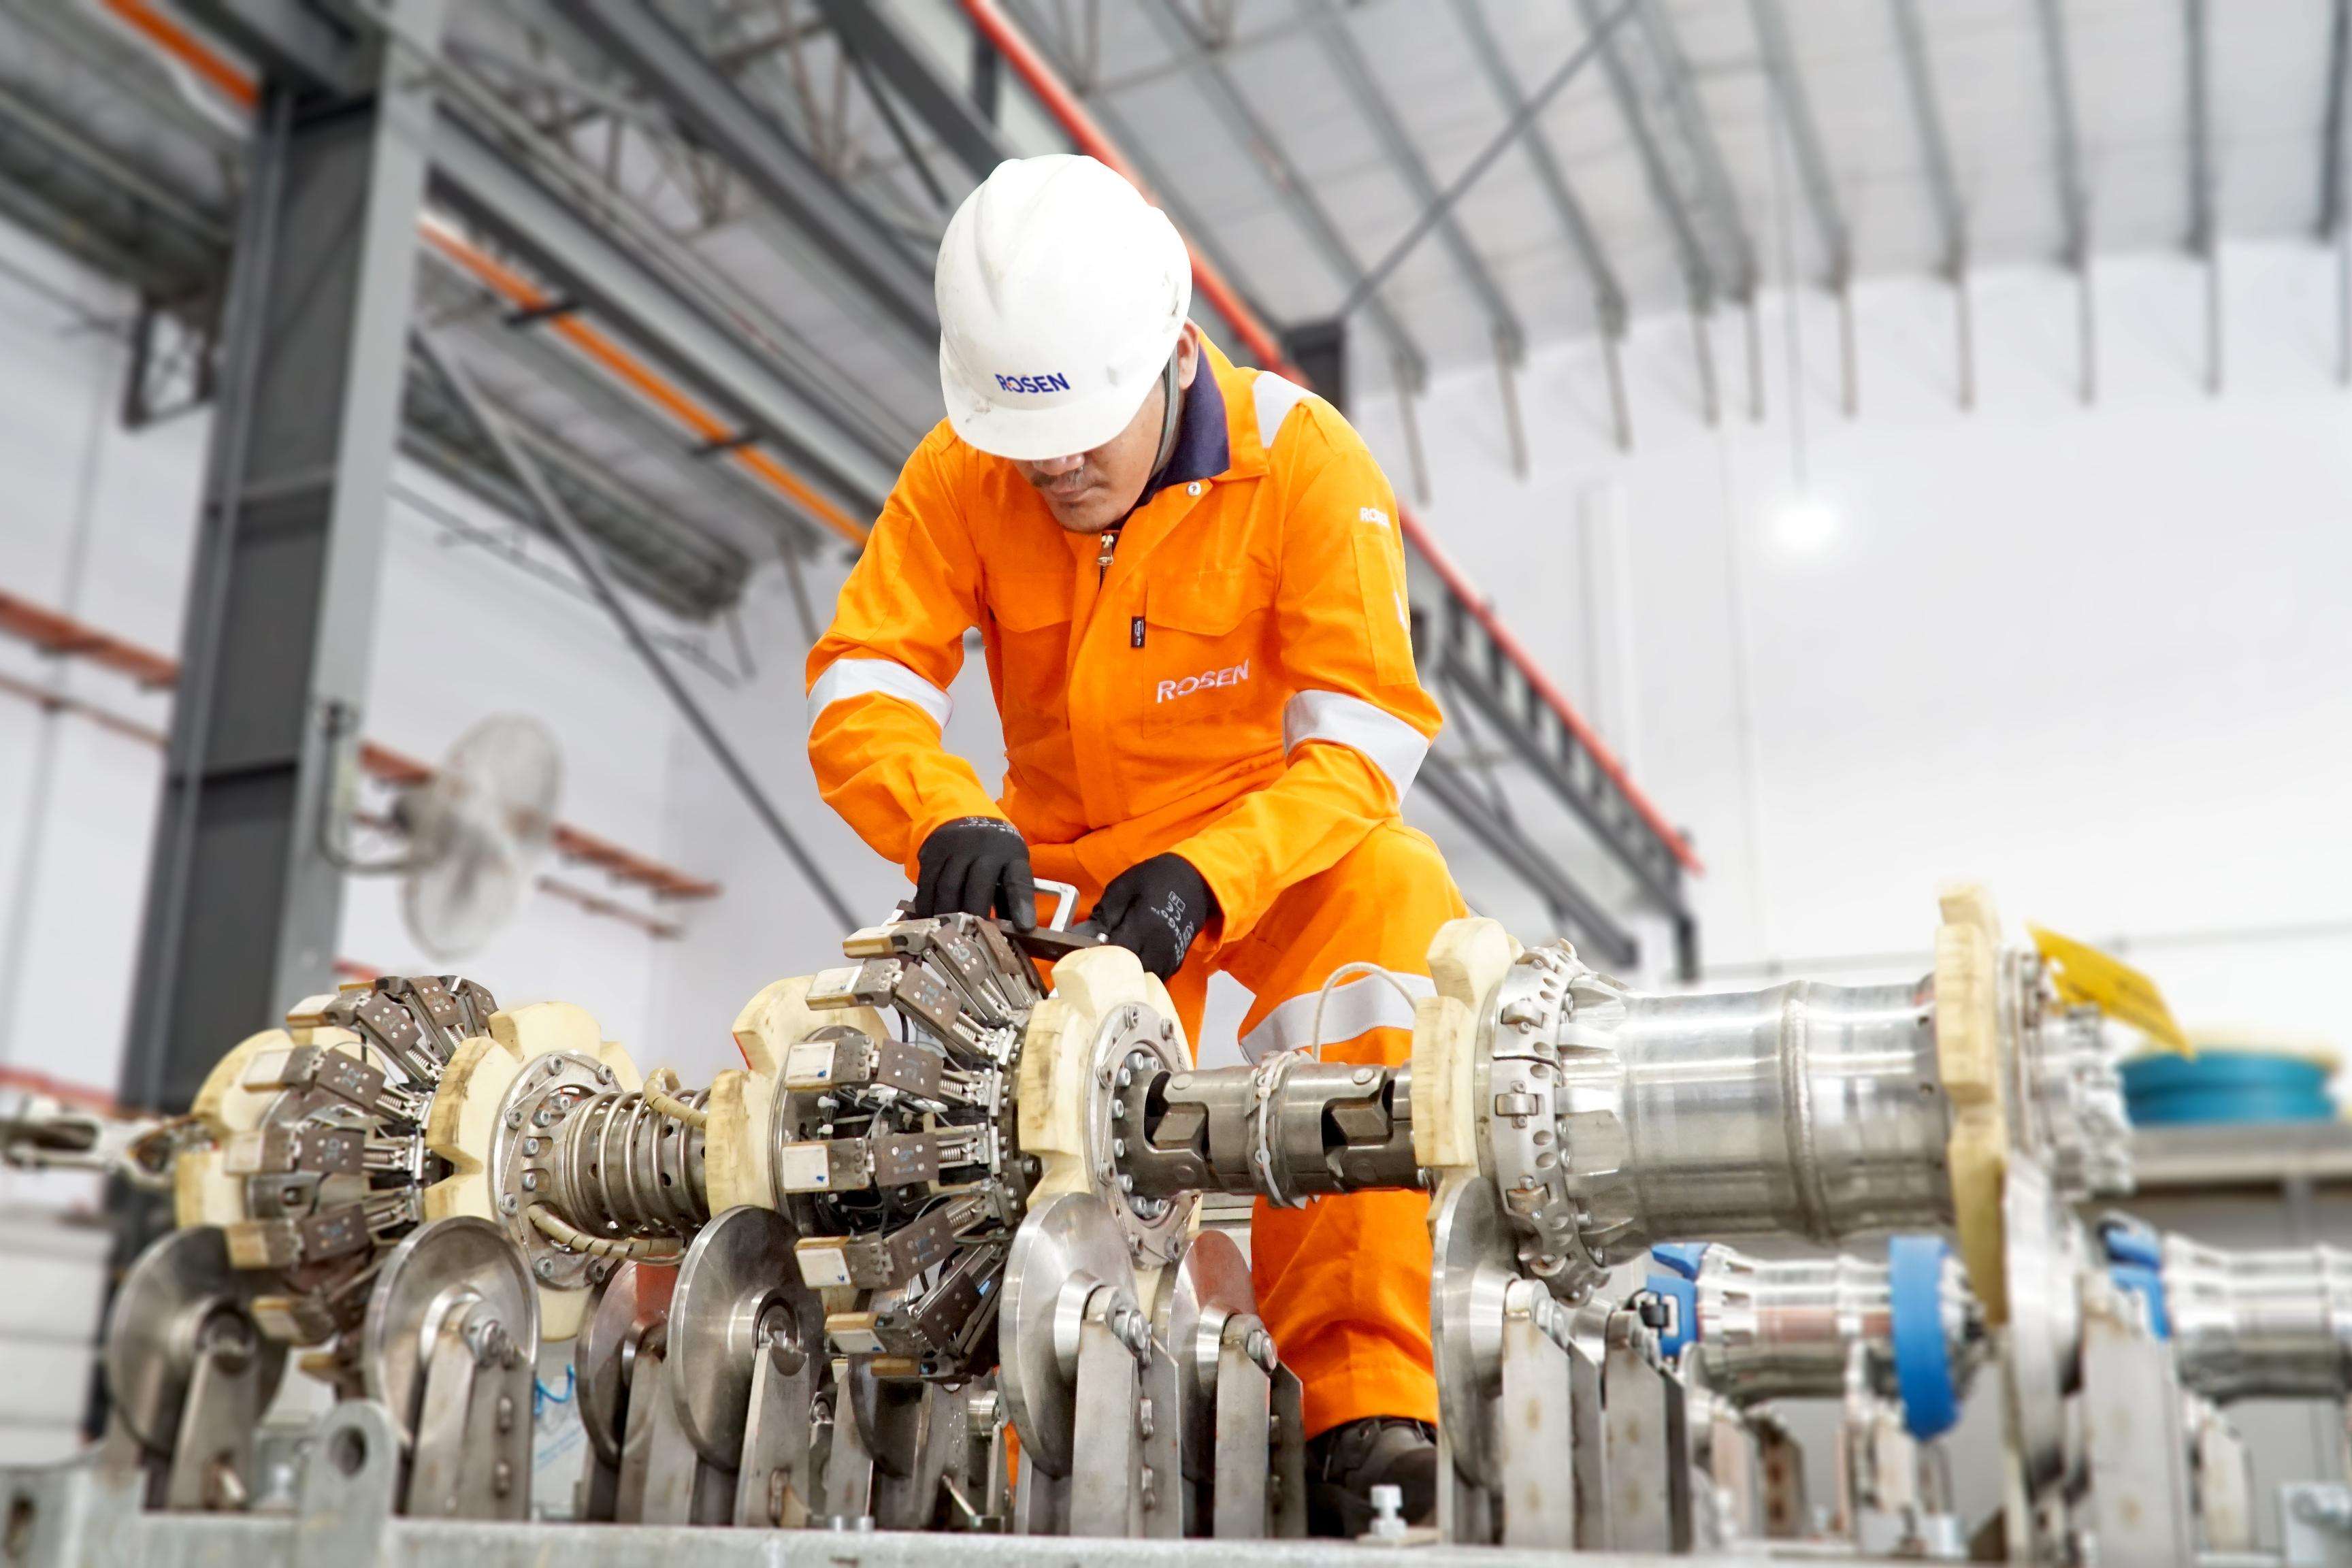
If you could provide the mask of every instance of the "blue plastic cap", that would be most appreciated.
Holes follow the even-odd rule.
[[[1685,1280],[1695,1279],[1700,1268],[1702,1261],[1711,1243],[1683,1243],[1654,1246],[1651,1250],[1654,1260]]]
[[[1941,1436],[1957,1422],[1959,1413],[1958,1393],[1942,1319],[1942,1281],[1949,1247],[1940,1237],[1900,1235],[1889,1243],[1890,1319],[1897,1390],[1903,1405],[1906,1428],[1922,1442]]]
[[[2152,1226],[2128,1216],[2114,1215],[2102,1219],[2097,1230],[2106,1257],[2111,1263],[2134,1265],[2147,1269],[2160,1269],[2162,1261],[2161,1237]]]
[[[2139,1296],[2146,1301],[2151,1331],[2158,1340],[2168,1340],[2170,1336],[2167,1297],[2160,1269],[2136,1262],[2116,1262],[2110,1265],[2109,1271],[2112,1280],[2121,1289]]]
[[[1672,1304],[1673,1324],[1659,1332],[1659,1349],[1670,1360],[1698,1338],[1696,1312],[1696,1287],[1690,1279],[1673,1273],[1654,1273],[1647,1277],[1646,1287],[1651,1293]]]

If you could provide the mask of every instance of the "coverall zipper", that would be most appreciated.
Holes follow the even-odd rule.
[[[1104,531],[1100,537],[1100,552],[1097,558],[1097,588],[1101,587],[1107,579],[1108,569],[1112,563],[1119,535],[1118,530]]]

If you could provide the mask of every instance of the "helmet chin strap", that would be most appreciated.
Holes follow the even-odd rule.
[[[1173,453],[1181,417],[1181,342],[1171,355],[1162,375],[1163,406],[1162,427],[1151,474],[1154,479],[1164,469]]]
[[[1162,426],[1155,459],[1137,500],[1117,521],[1108,526],[1107,531],[1118,530],[1145,498],[1153,492],[1154,483],[1170,461],[1176,443],[1181,416],[1181,342],[1177,351],[1171,353],[1162,375],[1163,406]]]

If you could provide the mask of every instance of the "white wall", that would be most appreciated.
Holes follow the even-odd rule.
[[[1861,417],[1838,413],[1833,308],[1819,294],[1802,300],[1805,429],[1813,494],[1836,515],[1834,537],[1807,552],[1776,538],[1774,511],[1793,491],[1782,300],[1764,301],[1767,421],[1748,421],[1738,323],[1717,326],[1728,410],[1719,430],[1700,422],[1687,323],[1647,322],[1627,348],[1636,446],[1624,455],[1610,440],[1600,357],[1590,344],[1538,352],[1520,380],[1534,457],[1527,479],[1511,474],[1492,372],[1447,376],[1419,408],[1434,492],[1424,514],[1545,662],[1576,692],[1589,688],[1576,552],[1578,507],[1596,487],[1622,490],[1641,784],[1694,836],[1708,873],[1694,884],[1710,979],[1854,967],[1857,955],[1926,955],[1940,878],[1988,879],[2008,917],[2120,945],[2165,984],[2185,1021],[2242,1022],[2343,1037],[2334,974],[2352,952],[2352,831],[2342,807],[2352,764],[2352,395],[2334,382],[2335,268],[2325,251],[2288,244],[2227,254],[2227,388],[2218,399],[2201,390],[2200,274],[2183,258],[2111,260],[2099,268],[2100,395],[2088,409],[2074,397],[2074,285],[2058,272],[2008,271],[1976,280],[1977,411],[1957,409],[1950,292],[1921,280],[1857,289]],[[1403,489],[1405,444],[1391,401],[1358,412]]]

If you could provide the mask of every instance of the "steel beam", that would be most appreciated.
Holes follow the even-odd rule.
[[[2224,349],[2219,226],[2210,104],[2210,18],[2207,0],[2184,0],[2188,86],[2189,248],[2202,261],[2205,270],[2207,390],[2217,396],[2222,389]]]
[[[1853,262],[1851,236],[1808,91],[1801,75],[1786,16],[1779,0],[1750,0],[1750,11],[1765,65],[1778,98],[1824,261],[1824,284],[1834,291],[1843,291],[1852,280]]]
[[[2347,95],[2352,93],[2352,0],[2333,0],[2326,110],[2323,125],[2322,160],[2316,234],[2324,241],[2336,241],[2345,223],[2347,193],[2346,174]]]
[[[717,153],[808,240],[814,250],[870,296],[881,313],[919,338],[935,338],[938,328],[929,269],[887,225],[854,200],[742,92],[737,85],[644,0],[554,0],[554,9],[665,107],[678,127]]]
[[[1559,721],[1509,664],[1478,636],[1465,609],[1454,600],[1440,607],[1436,625],[1416,624],[1415,648],[1424,671],[1476,712],[1488,732],[1516,752],[1552,795],[1574,814],[1634,880],[1653,907],[1676,920],[1687,917],[1680,862],[1672,845],[1647,822],[1591,746]]]
[[[1388,161],[1424,211],[1438,210],[1438,234],[1487,318],[1491,332],[1507,361],[1516,363],[1524,358],[1527,336],[1517,312],[1446,201],[1435,180],[1332,0],[1298,0],[1324,51],[1355,105],[1384,149]]]
[[[1958,400],[1963,410],[1974,406],[1973,335],[1969,283],[1969,241],[1967,210],[1961,196],[1918,0],[1890,0],[1892,18],[1907,89],[1907,99],[1938,221],[1942,252],[1939,268],[1954,289],[1958,351]]]
[[[895,479],[897,459],[848,438],[824,408],[822,387],[805,385],[774,355],[760,353],[725,323],[682,296],[571,202],[505,154],[467,123],[444,111],[431,132],[434,194],[517,253],[564,296],[595,309],[726,409],[729,416],[770,438],[800,468],[856,508],[876,510]]]
[[[2078,289],[2078,386],[2080,400],[2086,405],[2095,400],[2097,383],[2097,349],[2092,275],[2090,198],[2084,171],[2070,43],[2062,0],[2036,0],[2036,17],[2042,42],[2046,86],[2050,102],[2063,261],[2076,274]]]
[[[226,222],[134,169],[50,109],[14,88],[0,88],[0,212],[101,270],[130,282],[151,299],[177,301],[199,295],[216,282],[229,240]]]
[[[1618,353],[1630,317],[1623,289],[1590,216],[1568,181],[1549,136],[1539,121],[1532,121],[1524,132],[1523,143],[1549,202],[1589,282],[1610,373],[1613,422],[1618,447],[1630,449],[1632,435]],[[1528,106],[1525,92],[1489,23],[1481,0],[1451,0],[1475,56],[1508,118],[1520,114]]]
[[[932,66],[897,13],[870,0],[814,0],[815,8],[832,27],[842,45],[887,81],[912,111],[958,160],[981,177],[1009,154],[992,116],[982,113],[973,95],[955,89]]]
[[[1269,187],[1349,294],[1365,282],[1364,266],[1316,193],[1314,184],[1297,166],[1196,26],[1180,0],[1145,0],[1141,8],[1232,134],[1256,163]],[[1427,384],[1427,356],[1413,333],[1377,289],[1367,296],[1365,308],[1375,330],[1381,333],[1409,389],[1417,392]],[[1030,9],[1022,0],[1015,0],[1016,10]],[[1136,145],[1134,137],[1122,137],[1125,145]]]
[[[398,434],[404,348],[433,111],[431,89],[410,74],[381,66],[378,84],[341,99],[265,78],[224,323],[220,388],[184,625],[180,679],[152,858],[131,1035],[119,1091],[126,1105],[184,1109],[223,1048],[303,996],[332,988],[342,878],[321,851],[320,824],[367,691],[390,477]],[[411,27],[437,31],[443,0],[395,0]]]
[[[566,506],[560,489],[527,446],[473,385],[470,377],[433,339],[420,331],[410,334],[413,347],[527,496],[534,517],[558,542],[646,668],[835,920],[853,926],[856,921],[844,897],[786,821],[755,775],[681,679],[617,588],[601,549]]]
[[[781,543],[797,549],[819,548],[839,542],[839,537],[821,528],[784,500],[776,489],[750,480],[736,464],[710,464],[686,443],[679,426],[664,419],[623,386],[584,368],[545,333],[510,323],[502,329],[485,320],[478,330],[495,336],[499,353],[528,377],[550,385],[630,441],[635,448],[657,458],[676,482],[706,495],[712,518],[726,520],[724,542],[742,554],[761,556]],[[442,274],[444,286],[463,289],[471,299],[478,282],[437,253],[427,250],[425,261]]]
[[[1693,342],[1704,418],[1711,426],[1719,420],[1720,402],[1708,321],[1722,292],[1716,268],[1701,238],[1696,221],[1678,185],[1675,168],[1650,121],[1626,46],[1616,37],[1603,38],[1601,61],[1612,96],[1635,148],[1653,202],[1666,223],[1693,317]],[[1590,32],[1597,34],[1606,18],[1602,0],[1577,0],[1579,13]]]
[[[685,525],[656,521],[664,513],[659,502],[510,409],[500,405],[496,412],[536,459],[573,515],[593,535],[634,588],[674,616],[702,622],[736,605],[751,565],[740,551]],[[505,478],[500,458],[433,374],[411,374],[404,403],[403,452],[507,516],[531,522],[537,516],[529,497]]]
[[[1760,275],[1754,246],[1709,119],[1696,93],[1693,74],[1666,10],[1658,0],[1640,0],[1635,11],[1643,40],[1654,58],[1660,90],[1692,169],[1702,204],[1717,230],[1715,237],[1725,261],[1721,270],[1728,295],[1744,302],[1753,300]]]
[[[1639,945],[1633,934],[1609,914],[1542,846],[1507,813],[1496,808],[1446,754],[1433,752],[1424,758],[1416,782],[1443,810],[1496,857],[1505,868],[1538,896],[1552,918],[1585,954],[1613,970],[1630,970],[1639,959]]]
[[[1751,18],[1794,156],[1801,188],[1815,227],[1824,268],[1823,285],[1838,298],[1841,335],[1841,381],[1843,409],[1850,418],[1858,411],[1857,365],[1851,300],[1853,261],[1851,235],[1795,51],[1792,37],[1780,0],[1750,0]]]

